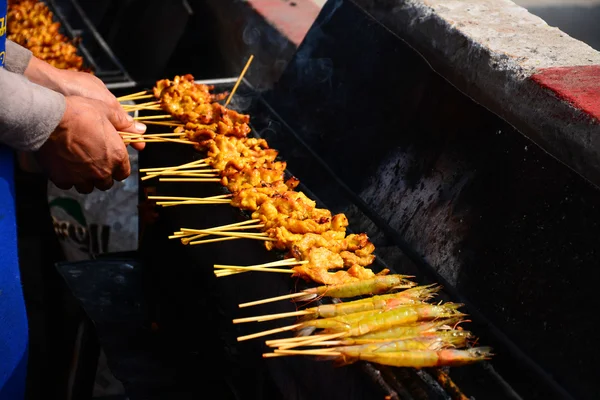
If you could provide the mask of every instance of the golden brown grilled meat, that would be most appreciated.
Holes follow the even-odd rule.
[[[77,48],[67,37],[60,32],[61,24],[54,21],[54,15],[44,3],[37,0],[10,0],[8,4],[7,18],[8,22],[7,26],[8,38],[13,41],[32,51],[33,55],[60,69],[65,69],[90,72],[90,70],[83,67],[83,58],[77,54]]]
[[[231,205],[252,212],[252,218],[260,221],[263,226],[261,230],[277,241],[265,241],[267,250],[283,250],[290,256],[308,263],[293,268],[294,276],[324,284],[340,283],[370,278],[376,275],[368,267],[375,259],[373,252],[375,248],[365,233],[345,235],[349,219],[342,213],[333,215],[329,210],[317,207],[315,202],[299,191],[294,190],[300,182],[295,178],[284,179],[287,162],[277,161],[278,151],[270,149],[265,139],[247,138],[249,116],[240,114],[216,103],[210,87],[194,84],[192,76],[188,75],[174,79],[159,81],[153,92],[172,116],[186,122],[186,126],[178,129],[187,139],[197,142],[199,150],[206,151],[210,166],[220,171],[221,182],[233,194]]]

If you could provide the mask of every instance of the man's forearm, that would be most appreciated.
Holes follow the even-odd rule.
[[[32,52],[29,50],[7,39],[6,44],[6,48],[5,69],[11,72],[23,75],[32,57]]]
[[[63,95],[52,90],[32,83],[23,76],[0,68],[0,142],[5,144],[17,150],[28,151],[37,151],[56,128],[63,117],[66,105],[65,99]]]

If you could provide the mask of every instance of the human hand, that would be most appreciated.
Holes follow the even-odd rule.
[[[89,73],[58,69],[45,62],[34,57],[33,56],[24,74],[29,80],[42,86],[49,88],[66,96],[78,96],[101,101],[105,104],[116,114],[123,114],[118,116],[119,120],[125,118],[130,122],[129,126],[118,129],[121,131],[133,133],[145,133],[146,127],[142,122],[134,122],[131,116],[124,111],[116,97],[112,94],[101,80],[95,76]],[[139,151],[145,147],[145,143],[131,143],[132,147]]]
[[[39,166],[45,171],[49,178],[57,187],[66,190],[74,186],[79,193],[91,193],[95,187],[101,190],[109,190],[113,185],[115,180],[122,181],[130,175],[130,164],[126,147],[121,137],[117,131],[131,127],[131,123],[125,118],[124,113],[117,112],[102,101],[76,96],[68,96],[66,100],[66,109],[62,119],[58,126],[48,139],[35,154]]]

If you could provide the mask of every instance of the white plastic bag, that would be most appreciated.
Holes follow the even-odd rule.
[[[91,194],[80,194],[73,188],[69,190],[61,190],[50,182],[48,188],[48,200],[55,230],[63,249],[67,261],[77,261],[91,259],[100,254],[137,250],[138,244],[138,152],[128,146],[131,168],[131,175],[125,180],[121,182],[115,181],[114,186],[109,191],[102,191],[95,189]]]

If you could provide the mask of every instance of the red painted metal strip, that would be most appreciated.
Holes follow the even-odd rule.
[[[320,11],[320,7],[310,0],[248,0],[248,3],[272,25],[277,29],[291,41],[298,46],[302,41],[313,23],[316,19]]]
[[[557,97],[572,104],[575,108],[579,109],[599,121],[600,121],[600,66],[595,65],[591,66],[558,67],[542,69],[530,77],[541,86],[554,92]]]

